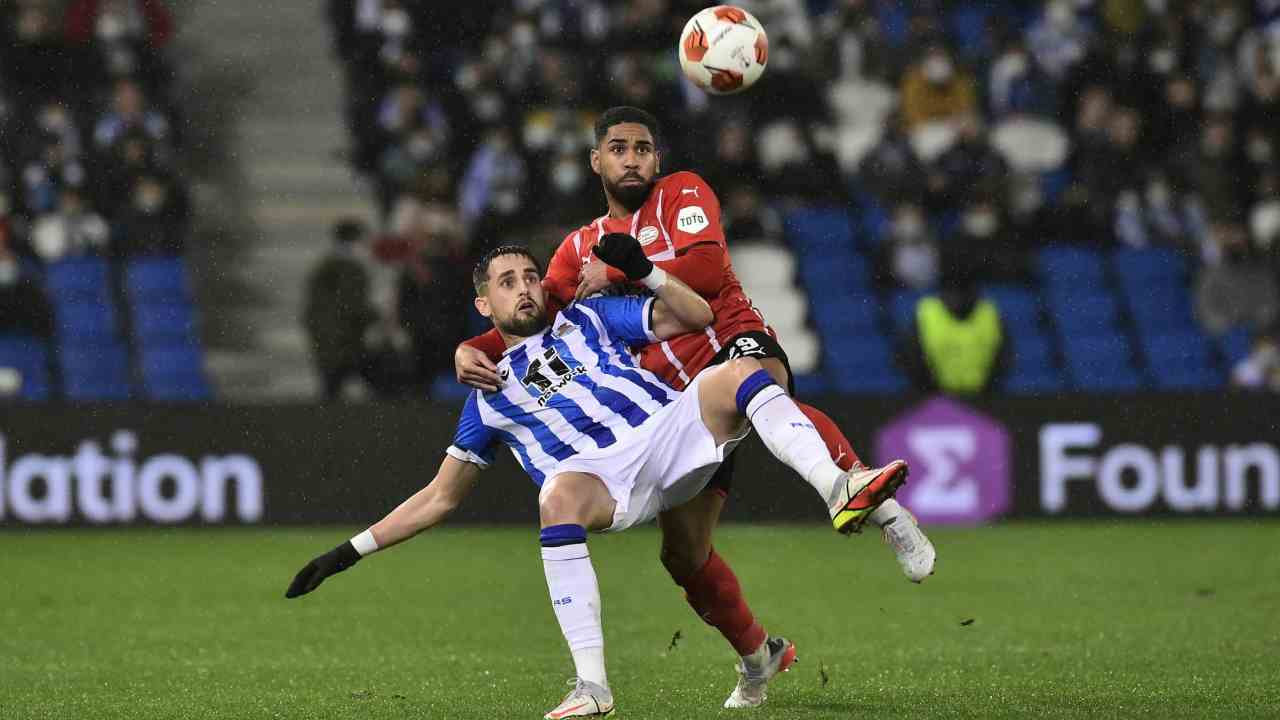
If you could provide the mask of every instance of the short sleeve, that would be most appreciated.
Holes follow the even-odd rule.
[[[647,345],[659,341],[652,328],[652,313],[656,298],[643,296],[628,295],[591,298],[579,302],[584,306],[594,311],[612,337],[620,339],[631,347]]]
[[[452,444],[446,451],[448,455],[461,461],[475,464],[485,469],[493,462],[496,440],[492,429],[485,425],[481,419],[478,406],[478,390],[469,395],[461,414]]]
[[[681,252],[693,245],[710,242],[725,246],[725,239],[721,224],[721,208],[717,197],[709,185],[697,174],[690,172],[681,172],[673,175],[665,190],[667,204],[663,211],[663,222],[668,229],[676,252]]]

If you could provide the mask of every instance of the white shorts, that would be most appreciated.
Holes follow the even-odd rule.
[[[607,448],[586,451],[560,462],[547,477],[569,472],[587,473],[601,478],[616,503],[613,522],[606,532],[620,531],[653,520],[660,512],[684,504],[704,489],[717,467],[749,432],[749,426],[738,436],[719,446],[702,420],[698,393],[700,374],[685,389],[676,400],[661,409],[642,424]]]

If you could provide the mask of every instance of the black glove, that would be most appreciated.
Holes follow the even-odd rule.
[[[632,281],[644,279],[652,272],[654,265],[648,258],[636,239],[625,233],[610,233],[603,236],[597,245],[592,248],[592,253],[607,264],[620,270]]]
[[[349,540],[328,552],[313,559],[297,573],[286,592],[285,598],[294,598],[306,594],[317,588],[326,577],[348,569],[360,560],[361,556]]]

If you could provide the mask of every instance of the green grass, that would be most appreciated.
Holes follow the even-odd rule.
[[[1280,718],[1280,526],[1273,522],[1130,524],[1020,524],[932,533],[941,553],[937,574],[922,586],[907,584],[876,537],[841,538],[819,527],[732,526],[721,529],[717,546],[736,568],[758,617],[798,644],[800,664],[773,684],[768,705],[760,711],[724,711],[719,706],[735,682],[732,653],[714,631],[697,622],[657,562],[657,533],[649,528],[590,541],[603,592],[607,651],[619,718],[1067,718]],[[456,529],[437,531],[361,563],[301,600],[282,599],[289,578],[306,560],[353,533],[349,527],[312,530],[79,532],[6,532],[0,535],[0,718],[536,718],[558,701],[572,667],[550,610],[533,529]]]

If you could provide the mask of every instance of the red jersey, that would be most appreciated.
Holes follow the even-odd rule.
[[[567,305],[574,297],[581,267],[588,262],[602,262],[590,252],[603,235],[613,232],[626,233],[637,239],[651,261],[690,286],[707,300],[716,316],[711,327],[644,347],[640,352],[640,364],[677,389],[683,389],[733,337],[748,331],[768,331],[761,314],[750,302],[734,273],[721,224],[719,200],[706,182],[694,172],[680,171],[657,180],[641,209],[620,220],[604,216],[567,235],[549,263],[543,283],[548,295]],[[616,282],[626,282],[623,274],[610,267],[608,277]]]

